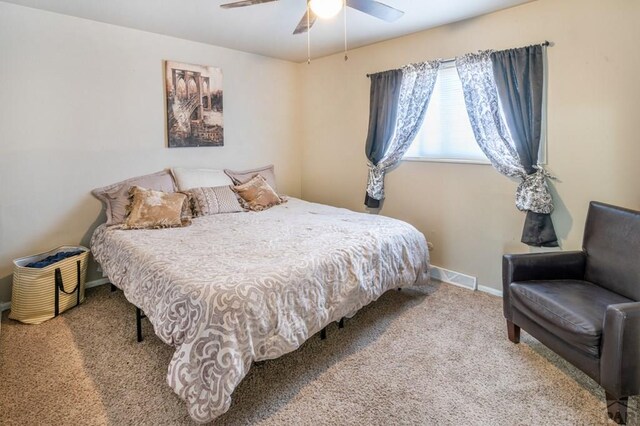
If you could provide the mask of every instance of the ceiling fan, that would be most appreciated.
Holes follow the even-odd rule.
[[[403,16],[404,12],[392,7],[374,0],[307,0],[308,5],[307,10],[292,34],[298,34],[306,32],[312,27],[318,17],[323,18],[330,18],[338,14],[345,4],[350,7],[387,22],[392,22]],[[220,5],[220,7],[225,9],[249,6],[263,3],[272,2],[278,0],[243,0]]]

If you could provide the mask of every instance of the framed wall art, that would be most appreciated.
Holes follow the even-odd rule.
[[[170,61],[165,61],[165,77],[167,109],[167,123],[168,147],[193,147],[224,146],[223,102],[222,69],[210,66],[188,64]]]

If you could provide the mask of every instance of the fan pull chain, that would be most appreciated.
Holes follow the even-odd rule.
[[[307,64],[311,64],[310,40],[310,30],[311,32],[310,25],[310,12],[311,14],[309,3],[307,0],[307,14],[306,12],[307,20],[307,49],[308,57]]]
[[[348,50],[347,39],[347,2],[348,1],[344,0],[343,5],[344,26],[344,60],[346,61],[348,60],[348,56],[347,54]]]

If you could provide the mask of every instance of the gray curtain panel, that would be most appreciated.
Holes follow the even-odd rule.
[[[559,246],[550,215],[553,205],[546,179],[549,175],[538,164],[538,157],[541,135],[542,110],[544,75],[544,51],[542,46],[536,45],[522,48],[491,52],[493,75],[505,120],[521,165],[527,174],[517,191],[517,208],[527,212],[521,241],[527,245],[552,247]]]
[[[542,45],[521,48],[492,52],[491,57],[493,73],[504,115],[507,125],[511,134],[522,165],[528,174],[536,172],[533,166],[537,165],[541,131],[543,83],[544,74]]]
[[[370,75],[370,109],[368,134],[366,142],[365,151],[367,158],[371,164],[376,165],[382,160],[391,143],[395,130],[402,77],[402,70],[398,69],[378,73]],[[381,201],[371,198],[367,192],[365,199],[365,205],[372,208],[378,208]]]

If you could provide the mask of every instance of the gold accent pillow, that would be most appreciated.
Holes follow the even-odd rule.
[[[244,184],[233,186],[233,190],[241,197],[241,202],[246,209],[254,211],[261,211],[282,203],[286,201],[284,198],[279,197],[277,193],[272,189],[263,176],[258,174]]]
[[[104,203],[107,217],[106,225],[114,225],[123,223],[127,215],[127,207],[129,203],[129,191],[131,187],[137,186],[164,192],[175,192],[176,188],[171,174],[166,170],[151,174],[132,178],[107,186],[101,188],[97,188],[92,191],[93,195]]]
[[[134,185],[129,191],[130,198],[130,202],[127,208],[128,214],[123,225],[123,229],[149,229],[188,226],[192,221],[189,216],[183,216],[184,212],[188,211],[189,199],[187,195],[180,193],[170,193],[142,188]]]

